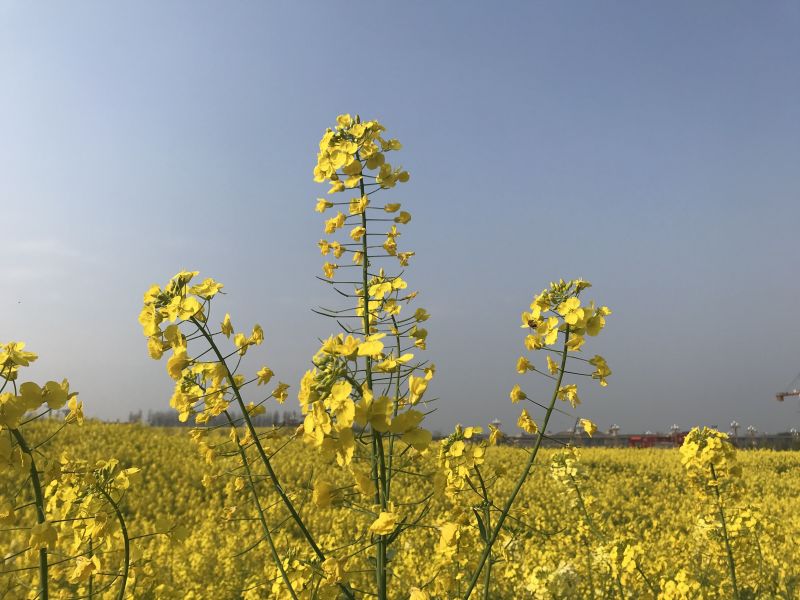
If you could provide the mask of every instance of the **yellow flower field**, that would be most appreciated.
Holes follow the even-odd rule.
[[[519,383],[509,384],[511,404],[522,404],[516,426],[531,436],[529,448],[509,446],[499,426],[456,425],[447,437],[436,442],[424,419],[436,409],[435,364],[426,357],[429,311],[417,305],[404,273],[415,253],[400,238],[412,215],[383,196],[411,178],[394,157],[403,146],[378,122],[343,113],[321,138],[313,180],[331,186],[314,210],[337,212],[321,225],[326,236],[317,245],[324,260],[322,278],[342,304],[315,311],[334,323],[294,392],[303,420],[297,428],[256,428],[255,418],[290,398],[290,388],[268,365],[247,365],[247,350],[266,341],[261,324],[235,327],[221,282],[187,269],[145,291],[139,318],[150,358],[163,361],[174,386],[168,402],[186,428],[161,428],[84,421],[83,404],[67,381],[20,381],[19,374],[39,357],[18,341],[0,343],[0,598],[308,599],[447,600],[541,598],[734,598],[799,598],[797,539],[800,532],[800,455],[764,451],[737,452],[725,434],[705,427],[691,429],[679,450],[544,448],[553,413],[569,415],[591,437],[599,427],[583,413],[581,396],[589,385],[605,389],[613,370],[595,348],[613,310],[584,296],[592,283],[582,278],[555,281],[534,296],[521,315],[524,353],[515,362]]]
[[[699,519],[702,515],[682,469],[678,450],[590,449],[580,451],[580,494],[590,521],[583,516],[573,494],[553,476],[564,453],[544,449],[512,512],[506,541],[501,537],[494,566],[491,598],[728,598],[730,594],[723,544]],[[79,455],[90,461],[100,460],[112,439],[121,466],[141,468],[122,503],[133,544],[132,580],[127,598],[238,598],[285,597],[264,541],[256,545],[260,537],[246,493],[222,461],[210,467],[216,479],[203,481],[210,468],[184,430],[88,422],[81,428],[67,428],[53,440],[50,455]],[[749,507],[732,535],[742,597],[798,597],[800,517],[800,455],[760,450],[738,452]],[[389,563],[394,598],[408,598],[414,586],[436,598],[458,598],[463,576],[481,549],[470,506],[452,502],[444,493],[444,481],[435,477],[424,486],[397,487],[395,501],[401,515],[405,504],[433,493],[432,513],[441,516],[437,527],[427,526],[407,531]],[[365,530],[373,519],[336,506],[339,498],[356,493],[349,482],[332,475],[315,450],[295,439],[281,453],[279,476],[294,493],[302,515],[326,553],[344,559],[352,549],[340,547],[354,530]],[[1,598],[35,598],[35,561],[25,555],[3,562]],[[497,495],[507,495],[526,450],[502,445],[488,449],[484,472],[494,474]],[[296,556],[289,573],[299,584],[310,568],[302,563],[307,554],[294,528],[284,527],[275,540],[283,556]],[[0,544],[6,558],[27,547],[30,533],[19,520],[4,518]],[[61,581],[52,595],[66,598],[86,594],[86,582],[69,583],[78,563],[74,559],[52,567],[54,580]],[[371,575],[368,554],[348,559],[344,568],[355,589],[366,585]],[[73,522],[55,523],[58,539],[52,558],[71,551],[74,538]],[[116,535],[111,553],[100,555],[101,572],[114,572],[121,548]],[[314,497],[314,482],[323,476],[334,485],[328,497]],[[37,423],[32,437],[43,439],[58,426],[55,420]],[[435,445],[421,459],[420,469],[437,470]],[[282,505],[269,508],[272,524],[286,517]],[[96,591],[109,583],[111,576],[95,575]],[[11,481],[3,477],[2,497],[9,497]],[[116,597],[113,588],[97,597]],[[272,441],[276,445],[287,441],[284,434]]]

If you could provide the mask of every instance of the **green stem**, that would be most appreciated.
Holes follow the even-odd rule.
[[[130,561],[130,541],[126,525],[125,520],[117,504],[106,490],[101,485],[96,487],[106,499],[112,507],[114,511],[121,529],[124,547],[123,570],[121,577],[121,583],[117,598],[119,600],[124,600],[129,571]]]
[[[40,525],[45,522],[44,496],[42,492],[41,483],[33,455],[32,451],[26,442],[21,432],[17,429],[10,429],[11,432],[19,445],[22,452],[28,455],[30,460],[30,474],[36,507],[37,513],[37,521]],[[39,549],[39,585],[37,598],[40,600],[48,600],[49,596],[48,581],[48,566],[47,547]]]
[[[390,488],[393,476],[393,468],[394,446],[395,436],[391,435],[389,441],[386,489],[386,498],[390,498]],[[397,416],[399,408],[400,389],[401,379],[401,365],[398,364],[397,373],[397,377],[395,383],[395,396],[393,412],[393,420]],[[401,343],[401,339],[396,318],[392,315],[392,322],[396,333],[395,337],[397,346],[398,358],[400,357],[402,348]]]
[[[298,525],[307,541],[319,559],[324,562],[325,557],[308,530],[284,490],[272,467],[271,463],[261,443],[257,432],[251,420],[240,391],[226,362],[211,336],[207,332],[204,325],[192,317],[192,321],[199,329],[210,345],[218,360],[224,366],[229,386],[233,391],[239,408],[262,462],[266,469],[275,489],[289,511],[293,519]]]
[[[712,477],[715,483],[713,487],[722,528],[725,544],[729,569],[733,590],[733,595],[736,600],[740,599],[737,583],[734,558],[727,529],[726,521],[718,485],[718,481],[715,470],[713,465],[710,466]]]
[[[489,600],[490,598],[489,592],[490,588],[491,573],[492,567],[492,558],[490,554],[485,567],[484,578],[484,585],[483,596],[484,600]]]
[[[596,526],[593,520],[586,509],[586,505],[579,487],[578,483],[572,475],[569,476],[575,490],[579,508],[584,520],[592,533],[601,541],[605,541],[605,536]]]
[[[488,491],[477,463],[474,468],[478,478],[482,491],[484,515],[484,526],[487,533],[491,528],[491,501],[488,495]],[[490,594],[489,596],[493,560],[491,553],[491,548],[489,548],[490,553],[485,567],[483,597],[484,600],[490,600]],[[488,544],[488,538],[484,541]]]
[[[493,529],[486,546],[482,553],[477,566],[471,578],[463,598],[468,600],[477,583],[481,572],[491,552],[492,547],[500,533],[505,520],[533,465],[542,443],[544,433],[549,423],[563,378],[567,358],[570,329],[568,324],[565,331],[564,345],[561,354],[561,362],[555,387],[540,430],[537,435],[536,442],[528,460],[511,494],[507,500],[498,518],[497,523]]]
[[[374,483],[375,490],[374,497],[374,505],[381,505],[382,492],[378,468],[377,455],[378,457],[377,445],[378,441],[373,429],[373,434],[371,444],[372,444],[371,465],[371,476]]]
[[[373,429],[373,453],[372,460],[373,472],[376,476],[376,484],[380,491],[377,500],[384,509],[388,506],[388,490],[382,434]],[[362,279],[363,325],[365,340],[370,334],[370,318],[368,280],[368,274],[369,264],[366,207],[361,214],[361,221],[364,232],[362,239]],[[386,581],[386,569],[387,545],[385,536],[379,536],[376,545],[376,581],[378,589],[377,600],[386,600],[387,596]],[[367,385],[371,391],[373,387],[371,361],[370,357],[366,357],[365,373]],[[363,178],[359,182],[359,187],[362,198],[366,195]],[[360,160],[360,156],[356,153],[356,159]]]
[[[93,598],[93,578],[94,580],[93,574],[90,574],[88,582],[88,596],[90,600]],[[93,557],[93,540],[90,536],[88,544],[88,555],[90,559]]]
[[[764,560],[761,543],[758,534],[757,529],[754,533],[754,539],[756,546],[759,562],[759,580],[763,582],[764,578]]]
[[[644,571],[639,564],[638,559],[634,563],[636,569],[639,573],[652,593],[657,596],[657,591]]]
[[[311,535],[280,482],[262,445],[260,439],[247,410],[238,385],[237,385],[228,365],[216,344],[203,323],[193,317],[189,320],[195,325],[209,344],[220,364],[224,366],[228,383],[235,396],[237,403],[260,458],[266,469],[274,488],[279,495],[294,521],[300,529],[307,542],[321,562],[325,561],[325,556]],[[348,598],[354,598],[353,593],[345,586],[339,586]]]
[[[584,518],[591,532],[603,543],[607,542],[608,540],[604,533],[597,527],[593,519],[589,514],[577,481],[574,477],[570,475],[577,497],[579,507]],[[638,560],[634,560],[634,565],[637,571],[640,575],[651,592],[655,597],[659,594],[641,567]],[[621,582],[617,581],[621,591],[622,589]]]
[[[4,378],[3,384],[0,387],[0,394],[5,390],[5,388],[11,380],[9,379],[11,372],[11,367],[10,365],[7,367],[3,367],[0,371],[0,376]],[[5,373],[6,368],[8,368],[8,374]]]
[[[386,472],[387,474],[385,452],[382,435],[379,434],[377,438],[378,461],[379,467],[379,473],[381,477],[381,507],[385,510],[388,506],[387,481]]]
[[[292,598],[297,600],[297,596],[295,592],[278,553],[271,534],[258,494],[246,454],[244,449],[241,444],[237,435],[235,441],[241,460],[243,466],[245,470],[250,488],[258,514],[260,522],[266,538],[270,547],[270,551],[283,580],[287,587]],[[230,425],[235,428],[233,421],[227,411],[223,411]]]
[[[616,584],[619,591],[620,597],[623,600],[625,599],[625,595],[624,590],[621,583],[620,577],[618,576],[615,581]]]

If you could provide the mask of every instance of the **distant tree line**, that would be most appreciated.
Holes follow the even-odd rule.
[[[190,427],[195,426],[193,419],[180,423],[176,411],[155,411],[149,410],[145,416],[141,411],[129,413],[128,423],[143,423],[150,426],[165,427]],[[251,417],[253,424],[258,427],[285,426],[298,426],[302,421],[296,411],[273,411]],[[217,416],[210,421],[209,425],[222,425],[228,422],[224,416]],[[231,417],[235,419],[241,416],[241,413],[232,412]]]

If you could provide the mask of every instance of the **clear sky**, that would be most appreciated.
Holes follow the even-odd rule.
[[[429,392],[442,398],[429,424],[436,429],[500,418],[511,431],[519,409],[508,400],[524,335],[518,315],[552,278],[584,277],[594,283],[590,296],[614,309],[604,333],[586,347],[605,356],[614,372],[607,389],[587,388],[582,412],[605,428],[617,422],[624,431],[738,422],[772,432],[800,426],[797,400],[780,404],[773,397],[800,372],[800,7],[797,2],[218,2],[40,3],[0,0],[0,202],[3,256],[0,265],[0,340],[21,339],[42,356],[29,376],[38,379],[69,377],[91,415],[124,419],[130,410],[166,409],[172,386],[162,363],[149,360],[137,318],[144,289],[187,267],[226,283],[223,307],[241,328],[260,321],[267,340],[247,364],[254,372],[264,361],[294,388],[319,343],[336,326],[309,310],[332,302],[330,289],[320,283],[322,220],[312,207],[326,189],[311,177],[319,137],[341,112],[379,119],[405,144],[400,157],[413,179],[388,195],[415,215],[401,241],[417,252],[406,277],[431,315],[427,354],[439,369]],[[527,389],[545,392],[529,374]]]

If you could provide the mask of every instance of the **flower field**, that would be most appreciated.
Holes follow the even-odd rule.
[[[23,382],[19,375],[39,357],[20,341],[0,342],[0,598],[315,599],[360,599],[675,598],[798,598],[800,456],[794,453],[736,450],[726,434],[705,427],[691,429],[679,450],[586,449],[567,444],[550,451],[543,444],[555,411],[571,417],[591,437],[599,427],[581,411],[585,386],[608,387],[613,369],[594,349],[612,310],[583,296],[592,284],[583,279],[557,280],[534,296],[520,315],[524,338],[507,399],[522,406],[515,426],[530,435],[530,448],[513,447],[499,425],[456,424],[446,438],[435,441],[424,420],[435,410],[435,364],[426,358],[428,310],[409,306],[418,299],[404,275],[415,254],[400,238],[413,216],[385,194],[411,179],[407,170],[388,162],[403,146],[381,123],[343,114],[321,136],[313,180],[330,186],[314,210],[331,215],[321,225],[322,279],[340,303],[314,311],[332,323],[295,390],[266,365],[248,365],[247,349],[265,343],[261,324],[235,327],[220,281],[185,270],[145,291],[138,319],[150,358],[162,361],[174,385],[169,404],[186,427],[169,429],[84,421],[83,403],[67,381]],[[256,427],[255,418],[291,398],[297,401],[304,421],[294,429]],[[510,332],[521,322],[510,318]]]
[[[649,598],[726,598],[731,597],[723,543],[701,522],[696,498],[685,478],[678,450],[588,449],[580,452],[581,496],[590,520],[585,519],[572,493],[553,476],[553,460],[560,452],[544,449],[512,513],[507,539],[500,539],[494,570],[492,598]],[[82,428],[68,428],[53,441],[52,455],[75,454],[92,461],[103,459],[103,449],[113,439],[121,466],[141,468],[122,503],[132,536],[134,549],[129,598],[253,598],[286,596],[263,542],[253,547],[260,537],[248,499],[223,462],[210,468],[184,430],[86,422]],[[739,451],[743,483],[753,504],[732,533],[740,586],[747,597],[798,597],[800,519],[800,457],[791,452]],[[459,598],[460,573],[465,573],[481,547],[471,509],[447,498],[442,480],[434,477],[427,486],[397,488],[397,507],[433,493],[432,512],[440,516],[440,523],[408,532],[390,562],[395,598],[408,598],[412,587],[429,590],[432,598]],[[373,520],[314,495],[314,481],[329,473],[316,452],[295,439],[282,454],[279,475],[294,492],[302,515],[330,556],[345,558],[353,549],[339,547],[356,532],[365,532]],[[511,487],[525,450],[501,445],[488,450],[485,470],[494,474],[499,494]],[[35,598],[36,570],[0,572],[2,598]],[[308,555],[296,531],[287,526],[277,537],[276,544],[290,560],[292,577],[298,582],[304,577],[303,558]],[[5,519],[0,544],[6,557],[28,547],[29,530],[15,528]],[[87,582],[68,583],[78,564],[74,559],[53,567],[56,580],[65,580],[61,598],[87,594]],[[355,588],[367,585],[371,569],[368,555],[348,558],[345,569]],[[56,523],[57,539],[52,555],[71,554],[76,534],[72,522]],[[119,531],[112,529],[111,552],[101,556],[100,571],[113,572],[120,557]],[[436,471],[436,446],[420,459],[420,468]],[[36,426],[34,438],[46,437],[58,424],[47,420]],[[3,571],[30,565],[30,560],[6,561]],[[270,509],[276,524],[286,513],[277,505]],[[348,480],[331,481],[345,488],[331,495],[348,494]],[[97,590],[112,578],[95,575]],[[284,435],[273,439],[274,445],[287,441]],[[9,481],[4,478],[2,491],[6,498]],[[115,597],[111,590],[98,597]]]

